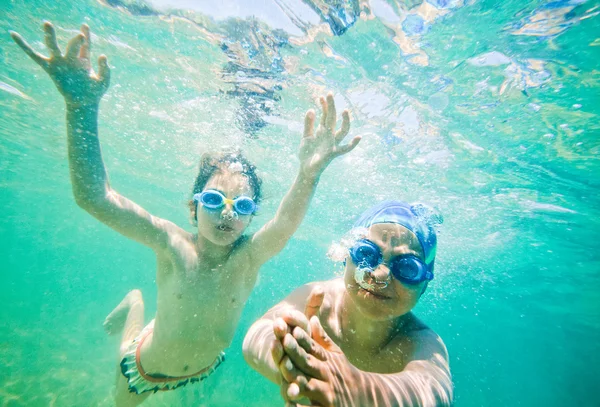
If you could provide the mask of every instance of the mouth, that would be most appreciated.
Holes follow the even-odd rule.
[[[375,290],[373,285],[367,283],[363,280],[361,281],[357,281],[357,283],[359,287],[358,292],[362,294],[366,297],[369,297],[378,299],[387,300],[391,299],[391,297],[385,295]]]
[[[220,231],[223,232],[230,232],[234,231],[234,228],[228,225],[224,224],[220,224],[215,227],[215,228]]]
[[[361,287],[359,289],[359,293],[363,294],[366,297],[368,297],[383,300],[388,300],[392,298],[387,296],[386,296],[381,293],[376,292],[370,289],[369,289]]]

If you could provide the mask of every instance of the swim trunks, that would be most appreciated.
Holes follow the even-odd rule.
[[[225,355],[223,351],[211,365],[194,374],[184,376],[176,377],[159,374],[150,374],[144,371],[140,359],[140,350],[144,341],[153,330],[154,326],[154,320],[142,330],[142,331],[130,344],[120,364],[122,374],[126,377],[128,382],[129,392],[139,394],[151,391],[154,392],[172,390],[186,385],[189,383],[196,383],[208,378],[225,359]]]

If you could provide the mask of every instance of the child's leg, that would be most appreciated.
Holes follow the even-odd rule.
[[[125,407],[136,406],[142,403],[150,393],[146,393],[139,395],[129,392],[128,384],[127,380],[121,372],[120,363],[129,345],[136,337],[140,333],[144,326],[144,306],[141,291],[137,290],[131,290],[124,298],[121,302],[105,319],[104,326],[107,332],[112,335],[123,332],[121,340],[117,370],[116,394],[115,399],[117,407]]]
[[[106,317],[103,325],[106,332],[112,336],[120,333],[125,330],[122,337],[122,343],[128,336],[133,340],[143,327],[144,319],[144,307],[141,290],[134,289],[128,293],[112,312]],[[137,332],[131,336],[127,331],[137,329]]]

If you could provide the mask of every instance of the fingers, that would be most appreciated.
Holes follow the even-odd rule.
[[[294,407],[296,406],[289,398],[287,394],[288,388],[290,384],[284,380],[282,380],[282,382],[280,386],[280,394],[282,397],[285,403],[285,407]]]
[[[318,359],[322,361],[327,361],[327,356],[325,350],[317,343],[303,330],[298,327],[293,329],[292,335],[296,340],[299,345],[309,354],[313,355]]]
[[[110,83],[110,69],[108,63],[107,58],[105,55],[101,55],[98,59],[98,67],[99,65],[98,74],[99,80],[107,87]]]
[[[279,365],[279,370],[283,377],[286,382],[291,383],[295,382],[302,381],[306,382],[307,380],[305,375],[299,370],[295,366],[288,356],[284,356]]]
[[[299,386],[299,393],[297,397],[298,398],[306,397],[310,400],[312,405],[323,406],[328,406],[332,405],[332,391],[329,384],[323,381],[312,378],[303,386]]]
[[[48,67],[48,59],[42,55],[33,50],[29,44],[17,33],[11,30],[10,32],[11,37],[15,42],[32,60],[45,69]]]
[[[91,40],[91,36],[89,26],[86,24],[82,24],[81,29],[81,31],[84,36],[84,41],[79,52],[79,57],[80,59],[84,59],[88,61],[90,60]]]
[[[280,340],[276,339],[271,343],[271,346],[270,348],[272,357],[275,364],[278,368],[282,360],[285,355],[282,344],[281,344]]]
[[[291,330],[283,319],[279,317],[275,319],[273,323],[273,328],[276,339],[282,341],[286,334],[291,332]]]
[[[324,294],[323,288],[317,285],[313,289],[309,295],[305,309],[305,315],[309,320],[312,316],[317,315],[323,302]]]
[[[350,128],[350,117],[349,112],[348,110],[344,110],[342,114],[342,125],[340,130],[336,133],[335,138],[337,143],[341,142],[346,136],[349,132]]]
[[[333,405],[332,398],[332,391],[331,387],[327,382],[313,378],[309,380],[302,380],[296,383],[285,383],[281,388],[282,395],[286,401],[289,400],[298,401],[304,399],[308,399],[310,403],[310,406],[329,406]],[[296,404],[295,407],[310,407],[303,404]],[[283,394],[285,390],[285,397]]]
[[[361,137],[360,136],[356,136],[351,142],[345,145],[341,146],[338,147],[336,153],[336,157],[339,156],[346,154],[353,150],[359,143],[361,139]]]
[[[290,310],[282,313],[281,317],[290,329],[290,330],[295,327],[299,327],[306,331],[310,334],[309,320],[305,314],[299,311],[295,310]]]
[[[304,127],[304,132],[303,137],[306,138],[310,138],[314,137],[314,132],[315,114],[314,110],[310,109],[306,114],[305,116]]]
[[[333,133],[335,130],[337,117],[336,115],[336,111],[333,93],[329,92],[327,96],[326,103],[327,108],[325,124],[328,130]]]
[[[62,55],[57,42],[55,30],[52,24],[46,21],[43,26],[45,34],[45,43],[50,52],[51,57],[58,57],[62,56]]]
[[[85,40],[85,39],[84,35],[80,33],[71,39],[68,44],[66,49],[65,56],[68,59],[74,59],[78,56],[80,49],[83,44]]]
[[[300,390],[298,383],[289,383],[285,388],[286,393],[285,396],[286,397],[290,400],[296,400],[299,398]]]
[[[308,353],[299,345],[294,337],[290,334],[286,334],[283,341],[283,347],[285,352],[296,368],[306,375],[320,379],[324,379],[325,375],[321,365],[324,363]]]
[[[326,351],[330,351],[337,352],[341,353],[341,349],[334,343],[325,331],[322,326],[318,317],[314,316],[310,320],[311,329],[312,333],[312,337],[316,343],[323,347]]]
[[[321,96],[319,100],[321,105],[322,110],[322,114],[320,122],[320,126],[325,127],[326,125],[328,111],[328,107],[326,99],[322,97]]]

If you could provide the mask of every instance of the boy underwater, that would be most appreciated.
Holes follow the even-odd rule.
[[[253,165],[237,153],[203,157],[190,204],[191,217],[197,220],[197,234],[190,233],[171,222],[154,216],[110,187],[102,157],[98,135],[98,116],[100,100],[109,87],[110,71],[106,56],[98,57],[98,74],[92,70],[90,56],[90,31],[86,24],[68,44],[64,54],[59,49],[53,24],[44,22],[45,42],[51,56],[46,57],[36,52],[14,31],[11,36],[24,52],[47,72],[65,99],[69,165],[73,194],[78,205],[97,219],[121,234],[154,250],[157,257],[157,312],[154,320],[144,328],[144,304],[139,290],[130,291],[106,319],[105,327],[110,334],[122,332],[116,394],[116,406],[136,406],[153,392],[172,389],[207,378],[223,360],[223,351],[231,342],[244,305],[255,284],[259,268],[282,249],[301,223],[316,188],[320,175],[334,158],[350,152],[361,139],[357,136],[348,144],[340,145],[350,128],[349,112],[343,111],[341,129],[336,132],[336,111],[332,93],[320,99],[323,114],[315,132],[315,112],[307,111],[299,150],[300,168],[294,183],[283,199],[274,217],[252,236],[242,235],[254,217],[260,197],[260,182]]]
[[[452,384],[446,348],[441,338],[411,312],[432,279],[437,242],[434,226],[441,219],[421,203],[412,205],[398,201],[387,201],[367,210],[354,225],[351,239],[346,241],[344,277],[301,286],[252,325],[244,339],[243,350],[247,362],[257,371],[280,386],[287,407],[307,404],[314,406],[450,406],[452,401]]]

